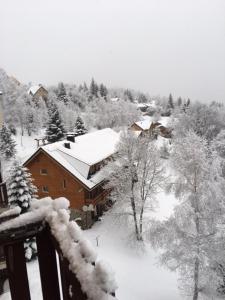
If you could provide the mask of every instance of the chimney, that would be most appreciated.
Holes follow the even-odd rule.
[[[70,144],[69,142],[65,142],[64,145],[65,148],[70,149],[71,149]]]
[[[75,143],[75,134],[73,133],[67,133],[67,138],[66,136],[67,140],[67,141]]]

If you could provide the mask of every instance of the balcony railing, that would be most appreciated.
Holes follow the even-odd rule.
[[[109,270],[102,265],[96,259],[95,251],[91,246],[84,238],[82,233],[77,224],[73,221],[69,221],[68,204],[60,198],[55,200],[47,199],[43,200],[38,200],[31,212],[25,213],[13,219],[1,223],[0,230],[0,246],[3,247],[5,256],[11,296],[11,300],[31,300],[31,293],[29,287],[24,247],[24,243],[27,238],[35,237],[36,239],[39,266],[43,299],[46,300],[84,300],[89,299],[96,300],[107,299],[111,300],[115,299],[115,293],[116,285],[111,283],[113,280]],[[57,255],[60,259],[57,265]],[[61,286],[62,294],[60,297],[60,287]]]

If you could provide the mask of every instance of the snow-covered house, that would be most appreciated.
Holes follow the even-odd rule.
[[[145,134],[150,134],[154,133],[158,135],[159,134],[164,137],[169,138],[167,137],[171,137],[171,129],[167,127],[169,117],[160,117],[159,120],[157,120],[153,117],[148,116],[146,115],[147,116],[142,116],[142,118],[141,120],[136,122],[131,125],[130,129],[135,132],[136,135],[139,136]]]
[[[148,116],[142,116],[141,120],[133,123],[130,128],[133,131],[138,135],[139,135],[143,132],[147,132],[149,131],[153,121],[153,118]]]
[[[40,84],[39,85],[35,85],[30,87],[28,91],[28,94],[32,96],[33,98],[37,99],[41,97],[42,98],[45,100],[46,99],[48,95],[48,91]]]
[[[103,172],[99,170],[116,151],[116,146],[119,140],[119,134],[109,128],[100,130],[74,138],[74,142],[65,140],[42,146],[23,164],[28,168],[34,179],[34,183],[38,188],[38,193],[39,197],[52,196],[50,197],[55,198],[63,196],[70,200],[71,208],[77,216],[77,212],[92,210],[92,219],[101,214],[104,206],[106,202],[106,198],[109,192],[103,189],[104,177]]]

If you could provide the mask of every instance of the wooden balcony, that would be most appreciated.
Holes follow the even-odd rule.
[[[78,228],[75,223],[66,218],[61,219],[67,213],[67,209],[51,210],[48,215],[44,215],[46,209],[49,211],[49,205],[48,208],[42,208],[38,209],[33,212],[29,212],[7,221],[1,223],[0,234],[0,247],[3,247],[4,254],[7,268],[7,272],[12,300],[31,300],[31,293],[29,287],[24,248],[24,243],[27,238],[35,237],[37,246],[38,260],[42,290],[43,300],[86,300],[91,299],[95,300],[106,299],[110,300],[115,299],[115,291],[105,289],[101,284],[95,282],[96,263],[93,259],[91,260],[85,252],[80,251],[80,241],[79,233],[76,237],[76,232],[72,232],[71,228]],[[85,268],[94,275],[87,276],[87,285],[78,270]],[[61,221],[62,227],[65,232],[65,236],[60,237],[58,225]],[[56,200],[52,200],[52,206],[54,207]],[[57,255],[60,259],[57,265]],[[82,267],[78,268],[81,261]],[[79,262],[74,258],[80,258]],[[88,286],[93,288],[89,291]],[[58,215],[54,222],[52,220]],[[82,278],[82,282],[77,278]],[[95,294],[100,296],[94,297]],[[66,247],[70,250],[66,251]],[[71,249],[75,251],[75,255]],[[36,201],[41,202],[42,200]]]

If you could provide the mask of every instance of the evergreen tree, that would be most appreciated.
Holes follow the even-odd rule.
[[[15,161],[12,166],[10,170],[10,176],[7,183],[8,187],[8,192],[9,202],[10,206],[18,206],[22,209],[22,213],[26,212],[30,207],[30,203],[36,196],[37,188],[33,185],[32,181],[31,174],[27,172],[27,168],[20,166],[20,164],[16,161]]]
[[[7,183],[8,191],[9,203],[11,207],[18,206],[21,208],[21,213],[25,213],[29,210],[31,201],[36,198],[37,188],[33,185],[31,175],[26,168],[22,166],[16,161],[15,161],[10,170],[10,176]],[[27,239],[25,243],[24,243],[26,259],[29,261],[37,256],[37,252],[35,238],[30,238],[32,239]]]
[[[83,89],[86,93],[88,90],[88,88],[86,82],[84,82],[83,85]]]
[[[177,106],[179,106],[179,108],[182,104],[182,98],[180,96],[177,100]]]
[[[59,100],[65,103],[66,104],[68,104],[68,100],[66,90],[63,83],[62,82],[58,84],[58,92],[57,96],[58,100]]]
[[[92,97],[94,97],[98,98],[98,93],[99,89],[97,84],[94,80],[93,77],[90,85],[90,89],[89,90]]]
[[[169,97],[168,104],[168,108],[173,109],[174,109],[174,106],[172,94],[170,94]]]
[[[147,103],[148,101],[148,100],[145,94],[141,93],[138,95],[138,102],[141,103]]]
[[[65,130],[63,126],[61,118],[59,114],[58,108],[57,108],[56,104],[52,103],[49,107],[48,111],[49,117],[49,118],[46,131],[47,140],[51,143],[53,143],[60,140],[64,137],[65,133]]]
[[[102,84],[101,83],[99,88],[100,96],[106,98],[107,94],[108,94],[108,90],[107,90],[106,86],[105,86]]]
[[[129,101],[133,102],[134,100],[132,93],[129,89],[126,89],[124,92],[124,93],[125,99],[126,97]]]
[[[15,150],[16,145],[15,141],[12,139],[12,135],[9,129],[3,124],[2,128],[0,131],[0,152],[3,157],[7,160],[15,156],[16,152],[16,148]]]
[[[87,129],[85,128],[83,120],[82,121],[81,117],[78,116],[78,117],[75,124],[75,132],[76,136],[82,135],[86,133],[87,133]]]

